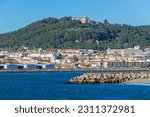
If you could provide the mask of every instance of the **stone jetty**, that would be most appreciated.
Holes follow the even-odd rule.
[[[136,73],[132,72],[134,73],[105,73],[99,74],[93,73],[89,73],[79,76],[72,78],[69,82],[69,83],[76,84],[101,84],[116,83],[121,83],[137,79],[149,79],[150,77],[150,72],[144,72]]]

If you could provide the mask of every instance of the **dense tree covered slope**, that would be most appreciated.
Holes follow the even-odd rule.
[[[142,26],[137,26],[137,28],[138,28],[149,33],[150,35],[150,25],[144,25]]]
[[[0,36],[0,48],[11,49],[13,50],[20,49],[24,46],[26,46],[32,48],[83,48],[104,49],[108,47],[113,48],[122,48],[133,47],[133,45],[137,45],[137,44],[144,47],[150,47],[150,34],[144,30],[138,27],[128,26],[130,25],[124,25],[105,23],[98,23],[93,21],[90,23],[82,23],[79,21],[74,20],[73,21],[71,17],[66,17],[59,19],[55,18],[51,18],[43,19],[39,21],[33,23],[25,27],[13,32],[2,34]]]

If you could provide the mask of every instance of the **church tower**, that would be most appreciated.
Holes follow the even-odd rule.
[[[80,22],[85,23],[89,23],[89,19],[86,14],[82,19],[82,21]]]

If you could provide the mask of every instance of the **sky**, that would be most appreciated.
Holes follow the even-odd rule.
[[[0,0],[0,33],[3,33],[13,31],[23,27],[33,22],[40,20],[44,18],[53,17],[59,18],[67,16],[80,17],[84,16],[85,14],[92,20],[103,22],[106,19],[111,23],[125,24],[132,25],[150,25],[150,12],[149,14],[150,8],[150,0]]]

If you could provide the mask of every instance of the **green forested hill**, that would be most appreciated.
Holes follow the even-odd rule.
[[[150,35],[150,25],[144,25],[142,26],[137,26],[137,28],[138,28],[149,33]]]
[[[102,49],[106,49],[107,47],[114,48],[122,48],[133,47],[133,45],[137,45],[137,44],[144,47],[150,47],[150,34],[149,34],[145,31],[139,28],[126,25],[113,24],[107,23],[98,23],[93,21],[90,23],[86,23],[86,24],[79,22],[81,21],[72,20],[71,17],[65,17],[60,19],[55,18],[51,18],[43,19],[39,21],[33,23],[25,27],[13,32],[2,34],[0,36],[0,48],[10,49],[14,50],[23,48],[22,47],[22,46],[26,46],[32,48],[45,48],[43,49],[50,48],[85,48]]]

